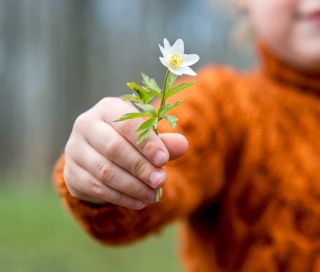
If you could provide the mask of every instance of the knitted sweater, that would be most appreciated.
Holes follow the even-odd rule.
[[[183,133],[189,139],[189,151],[182,157],[165,165],[168,176],[160,203],[148,205],[145,209],[137,211],[110,204],[96,205],[85,202],[72,197],[65,186],[63,176],[64,159],[62,155],[56,166],[54,179],[65,205],[87,232],[96,239],[106,244],[125,244],[159,231],[162,227],[175,220],[180,221],[180,250],[185,271],[192,272],[235,271],[256,272],[291,271],[320,271],[320,81],[320,74],[308,74],[291,67],[272,55],[265,46],[259,45],[261,64],[259,68],[247,73],[239,73],[227,67],[209,66],[202,69],[199,73],[196,85],[176,96],[174,100],[181,98],[187,100],[184,104],[172,111],[179,117],[178,127],[173,131]],[[166,124],[160,126],[160,131],[172,131]]]

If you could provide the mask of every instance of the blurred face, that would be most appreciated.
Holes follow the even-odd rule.
[[[259,38],[263,39],[268,45],[272,51],[282,59],[291,64],[306,70],[315,71],[320,71],[320,0],[239,0],[249,12],[255,29]]]

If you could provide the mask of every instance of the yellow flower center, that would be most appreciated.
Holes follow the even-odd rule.
[[[183,56],[179,54],[174,54],[170,57],[169,61],[169,65],[173,68],[179,68],[184,62]]]

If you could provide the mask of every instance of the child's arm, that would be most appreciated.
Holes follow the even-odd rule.
[[[163,188],[163,196],[159,204],[148,204],[143,210],[136,210],[109,203],[101,204],[94,204],[72,196],[67,188],[64,178],[64,169],[65,163],[63,155],[57,164],[54,179],[67,207],[89,234],[102,242],[116,244],[130,242],[160,228],[165,224],[177,218],[182,218],[188,216],[196,209],[207,202],[212,201],[219,192],[225,183],[226,159],[229,152],[238,136],[238,129],[240,125],[240,118],[233,120],[237,114],[227,86],[226,79],[228,73],[208,69],[198,79],[198,84],[178,97],[187,100],[184,105],[175,110],[174,115],[178,116],[179,120],[176,131],[186,136],[190,142],[188,152],[181,158],[168,164],[165,168],[168,178]],[[158,130],[162,131],[170,131],[170,127],[162,124]],[[233,121],[238,123],[231,126]],[[165,145],[170,145],[169,141]]]

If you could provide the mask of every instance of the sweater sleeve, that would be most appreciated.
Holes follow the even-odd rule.
[[[176,219],[188,217],[194,211],[217,197],[226,183],[226,171],[228,161],[232,156],[232,152],[237,144],[242,127],[236,103],[236,98],[231,90],[233,72],[225,68],[215,68],[209,67],[203,69],[196,78],[197,82],[194,86],[172,97],[172,102],[182,99],[186,102],[169,113],[177,116],[179,120],[176,128],[172,130],[164,120],[159,128],[159,132],[178,132],[184,134],[189,141],[189,149],[184,156],[174,161],[169,162],[165,167],[168,178],[163,189],[163,196],[160,203],[149,204],[144,210],[137,211],[117,206],[109,203],[102,205],[95,205],[75,198],[70,195],[64,181],[63,175],[64,159],[63,155],[59,158],[54,171],[54,181],[65,206],[87,232],[94,238],[103,243],[112,244],[120,244],[132,242],[150,233],[156,233],[166,224]]]

